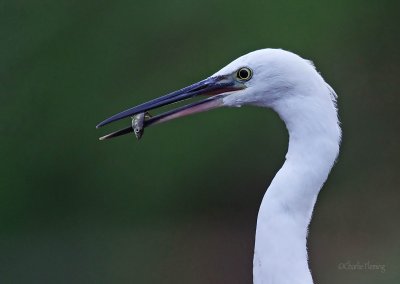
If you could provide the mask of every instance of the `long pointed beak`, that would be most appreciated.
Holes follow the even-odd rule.
[[[223,97],[232,92],[244,89],[245,85],[237,81],[231,76],[218,76],[214,77],[211,77],[189,86],[171,93],[152,100],[126,110],[112,116],[103,121],[95,127],[98,128],[110,123],[127,117],[131,117],[137,114],[146,112],[156,108],[182,101],[201,95],[208,95],[209,97],[203,100],[192,103],[166,112],[145,120],[143,126],[146,127],[173,119],[223,106]],[[108,139],[126,134],[132,132],[133,128],[131,126],[101,137],[100,140]]]

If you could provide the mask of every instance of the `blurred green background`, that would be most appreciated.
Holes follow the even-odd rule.
[[[344,133],[340,157],[319,198],[310,230],[310,261],[315,283],[400,283],[399,175],[400,141],[399,124],[400,5],[398,1],[162,1],[21,1],[0,1],[0,174],[0,283],[252,283],[252,255],[257,212],[265,189],[284,160],[288,138],[284,125],[272,111],[259,108],[223,109],[189,117],[147,130],[142,141],[137,143],[133,135],[100,143],[97,137],[127,124],[128,120],[95,131],[95,125],[111,114],[205,78],[237,57],[253,50],[268,47],[287,49],[314,61],[318,69],[339,95],[338,105]],[[339,269],[340,263],[367,263],[385,265],[385,271]]]

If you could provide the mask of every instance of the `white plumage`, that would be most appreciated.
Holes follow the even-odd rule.
[[[312,278],[308,266],[306,242],[308,226],[310,222],[313,209],[318,194],[323,184],[326,180],[338,154],[341,135],[336,106],[336,94],[315,69],[312,63],[290,52],[272,49],[265,49],[250,53],[237,59],[219,71],[215,75],[226,74],[243,66],[247,66],[253,70],[253,76],[245,90],[237,92],[224,98],[224,104],[228,106],[238,106],[246,104],[268,107],[276,111],[285,123],[289,133],[289,145],[285,163],[276,175],[263,198],[258,214],[253,268],[254,284],[261,284],[274,283],[281,284],[312,283]]]
[[[153,109],[157,107],[203,94],[211,95],[208,99],[179,108],[152,118],[145,122],[145,127],[186,115],[222,106],[235,107],[246,105],[251,105],[270,108],[277,112],[286,125],[289,133],[289,145],[285,162],[272,181],[261,203],[257,221],[253,268],[254,284],[293,284],[300,283],[309,284],[313,282],[308,265],[307,250],[307,232],[318,193],[326,180],[338,154],[341,136],[336,106],[336,95],[332,88],[324,81],[311,62],[287,51],[276,49],[264,49],[249,53],[235,60],[207,79],[180,90],[117,114],[98,125],[100,126],[122,118]],[[132,130],[126,129],[104,137],[106,138],[120,135]]]

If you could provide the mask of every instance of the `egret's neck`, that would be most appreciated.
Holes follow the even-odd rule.
[[[280,284],[313,283],[312,278],[308,267],[306,243],[307,231],[317,196],[331,169],[338,154],[340,139],[340,130],[338,123],[336,110],[332,101],[323,100],[317,104],[303,105],[288,102],[286,105],[273,107],[285,122],[289,133],[289,145],[285,163],[276,175],[266,193],[262,201],[258,216],[254,260],[254,284],[260,284],[275,283]],[[322,108],[321,104],[327,104],[327,108]]]

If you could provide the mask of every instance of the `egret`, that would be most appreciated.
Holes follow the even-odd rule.
[[[319,191],[325,182],[337,157],[341,140],[341,129],[339,123],[336,103],[337,95],[316,70],[312,62],[304,59],[293,53],[279,49],[262,49],[241,56],[208,78],[192,85],[116,114],[97,125],[99,127],[120,119],[147,112],[155,108],[202,95],[207,97],[202,99],[146,119],[143,124],[146,127],[180,117],[224,106],[229,107],[239,107],[243,105],[249,105],[269,108],[276,111],[285,124],[289,134],[289,142],[284,164],[275,176],[262,199],[257,220],[253,265],[253,283],[258,284],[277,283],[282,284],[313,283],[308,263],[307,244],[308,228]],[[133,131],[131,126],[100,138],[101,140],[122,135]]]

